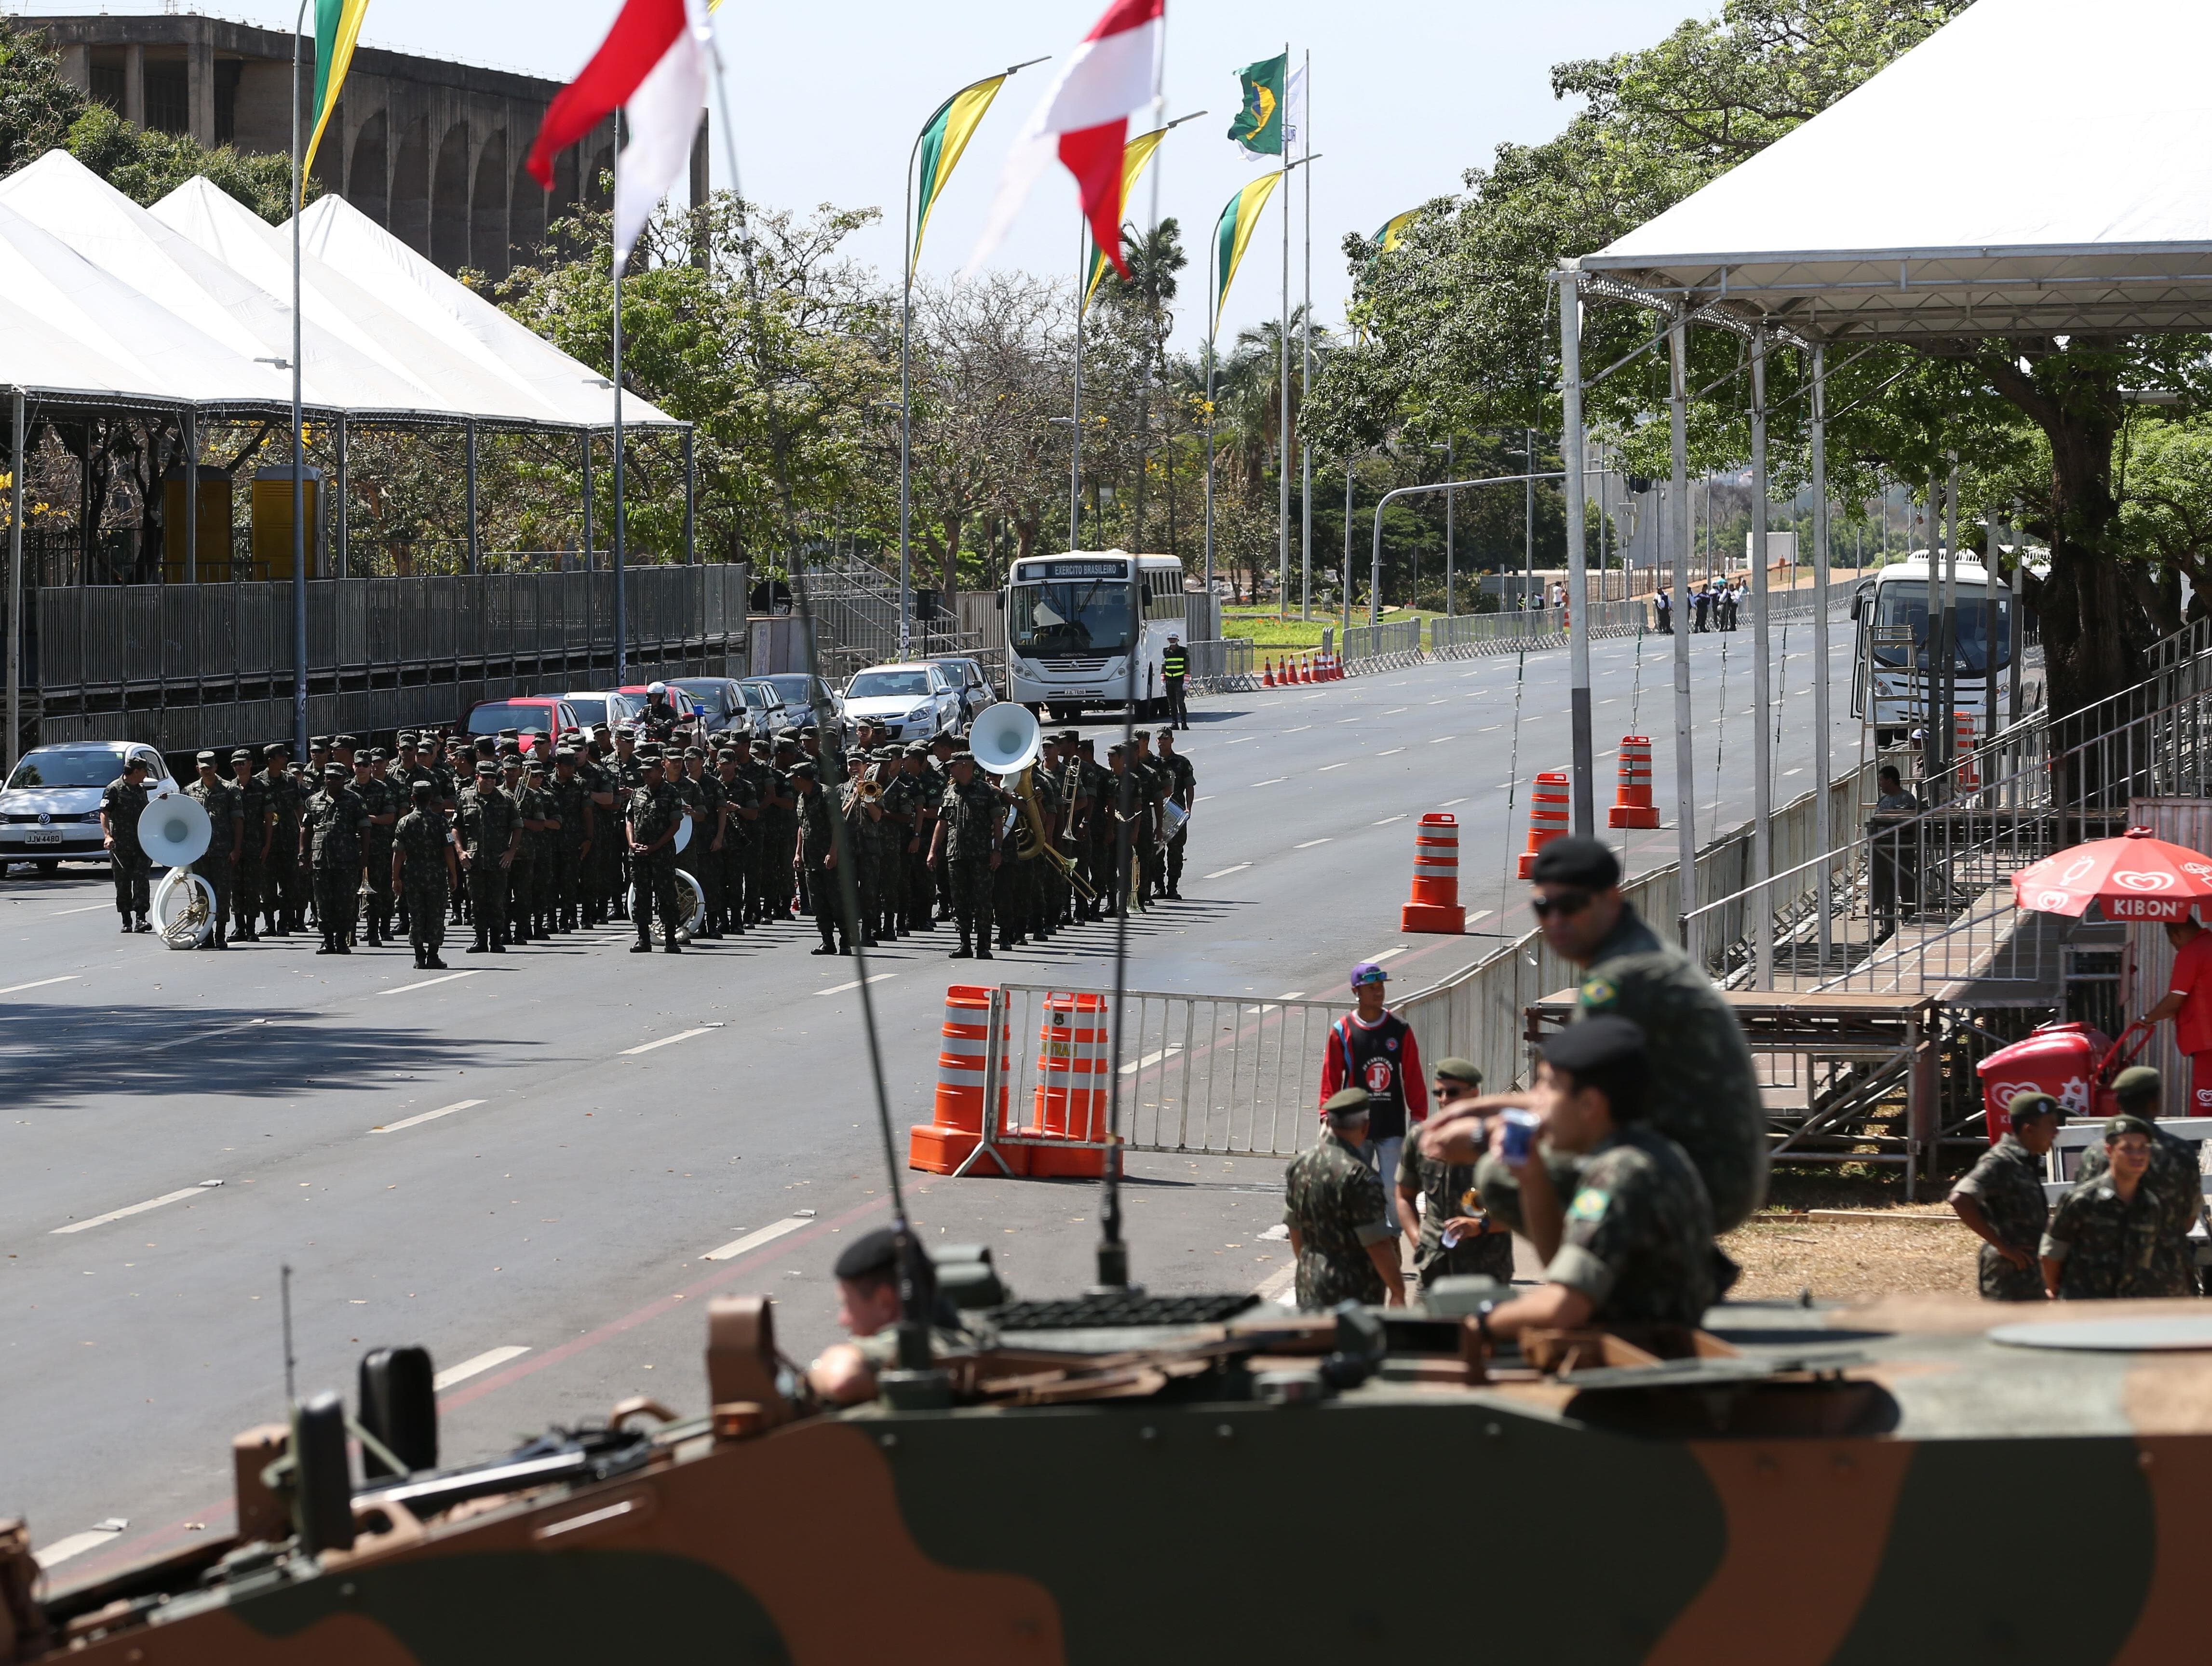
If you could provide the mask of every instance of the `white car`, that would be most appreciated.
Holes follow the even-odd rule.
[[[982,710],[997,702],[998,696],[981,662],[972,658],[959,656],[933,656],[929,662],[941,667],[948,674],[961,698],[963,711],[962,727],[964,733]]]
[[[853,674],[844,690],[844,713],[849,723],[870,719],[894,741],[932,740],[940,734],[958,735],[963,721],[963,702],[955,677],[943,666],[924,661],[878,666]]]
[[[0,874],[15,860],[34,860],[41,874],[52,874],[62,859],[106,861],[98,812],[105,788],[122,775],[126,759],[137,757],[147,763],[147,792],[155,798],[178,789],[161,752],[149,744],[102,741],[41,746],[24,755],[0,792]]]

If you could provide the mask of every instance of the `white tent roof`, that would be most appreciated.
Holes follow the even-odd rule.
[[[52,151],[0,181],[0,384],[32,392],[165,404],[281,406],[289,403],[291,344],[289,238],[202,179],[186,183],[149,211],[133,203],[64,152]],[[605,429],[613,418],[611,394],[594,374],[436,270],[334,198],[345,215],[320,217],[343,228],[339,260],[302,259],[304,401],[319,412]],[[642,400],[625,400],[625,420],[642,425],[670,425],[672,420]],[[303,244],[313,237],[319,204],[303,222]]]
[[[1983,0],[1855,91],[1705,188],[1578,264],[1589,289],[1729,309],[1820,338],[2212,329],[2212,7],[2196,0]]]
[[[604,427],[612,423],[611,391],[602,378],[449,276],[337,196],[325,196],[307,208],[301,217],[304,248],[361,284],[413,325],[520,389],[524,389],[575,424]],[[627,424],[671,424],[674,420],[635,395],[624,395],[623,419]]]

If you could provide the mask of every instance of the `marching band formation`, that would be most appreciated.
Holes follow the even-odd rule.
[[[953,923],[958,958],[1048,939],[1056,930],[1179,897],[1195,775],[1169,730],[1105,749],[1069,730],[1047,738],[1024,707],[994,705],[978,717],[968,751],[949,736],[891,746],[863,719],[850,749],[823,750],[819,730],[785,728],[771,740],[700,732],[657,697],[637,724],[557,736],[507,729],[495,737],[400,732],[390,753],[347,735],[314,738],[304,767],[283,743],[229,753],[227,777],[214,751],[198,754],[198,780],[159,812],[137,763],[104,793],[100,815],[124,932],[161,931],[172,944],[214,949],[314,930],[325,955],[409,943],[418,967],[438,970],[447,925],[470,927],[475,954],[624,921],[635,926],[632,952],[650,952],[657,918],[665,952],[811,916],[823,955],[849,954],[833,819],[841,821],[866,947]],[[173,869],[157,892],[149,888],[157,862]]]

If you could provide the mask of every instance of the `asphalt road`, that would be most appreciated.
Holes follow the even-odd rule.
[[[403,949],[317,958],[312,937],[187,955],[117,932],[106,879],[83,867],[0,886],[0,1054],[9,1090],[0,1137],[1,1395],[11,1430],[0,1514],[24,1514],[68,1584],[228,1523],[228,1437],[282,1414],[279,1266],[291,1265],[300,1386],[350,1389],[358,1355],[378,1343],[426,1343],[442,1372],[446,1457],[486,1456],[553,1421],[574,1422],[637,1392],[698,1411],[704,1298],[720,1290],[774,1293],[785,1351],[803,1359],[836,1335],[830,1263],[844,1236],[888,1219],[889,1200],[852,961],[807,958],[811,930],[796,924],[672,956],[629,957],[620,927],[417,973]],[[1350,963],[1397,946],[1413,819],[1443,806],[1463,818],[1462,890],[1474,933],[1524,930],[1506,875],[1525,836],[1528,778],[1567,763],[1567,654],[1555,651],[1200,702],[1188,742],[1200,790],[1185,897],[1133,925],[1131,982],[1146,988],[1278,994],[1334,992]],[[1276,1162],[1138,1154],[1127,1193],[1135,1276],[1158,1290],[1256,1287],[1283,1273]],[[945,961],[945,928],[868,958],[895,1138],[927,1116],[944,987],[991,970],[1007,981],[1110,983],[1112,928],[1099,925],[981,965]],[[987,1241],[1024,1294],[1064,1293],[1089,1282],[1098,1200],[1091,1184],[902,1176],[921,1228],[949,1242]],[[1751,806],[1749,637],[1695,637],[1701,835],[1743,819]],[[1659,802],[1673,804],[1668,643],[1600,642],[1592,655],[1605,803],[1618,734],[1652,733]],[[1811,784],[1809,633],[1800,627],[1782,686],[1777,803]],[[1483,956],[1498,938],[1420,938],[1390,964],[1403,988]],[[1848,703],[1848,632],[1836,631],[1837,767],[1857,755]],[[1673,833],[1632,835],[1633,867],[1672,860]]]

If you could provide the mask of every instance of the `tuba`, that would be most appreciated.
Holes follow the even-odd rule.
[[[199,801],[179,792],[167,792],[149,803],[141,816],[139,842],[149,861],[170,868],[149,900],[163,940],[172,949],[196,949],[208,941],[215,931],[215,895],[209,882],[192,873],[191,864],[205,854],[212,841],[212,823]]]

